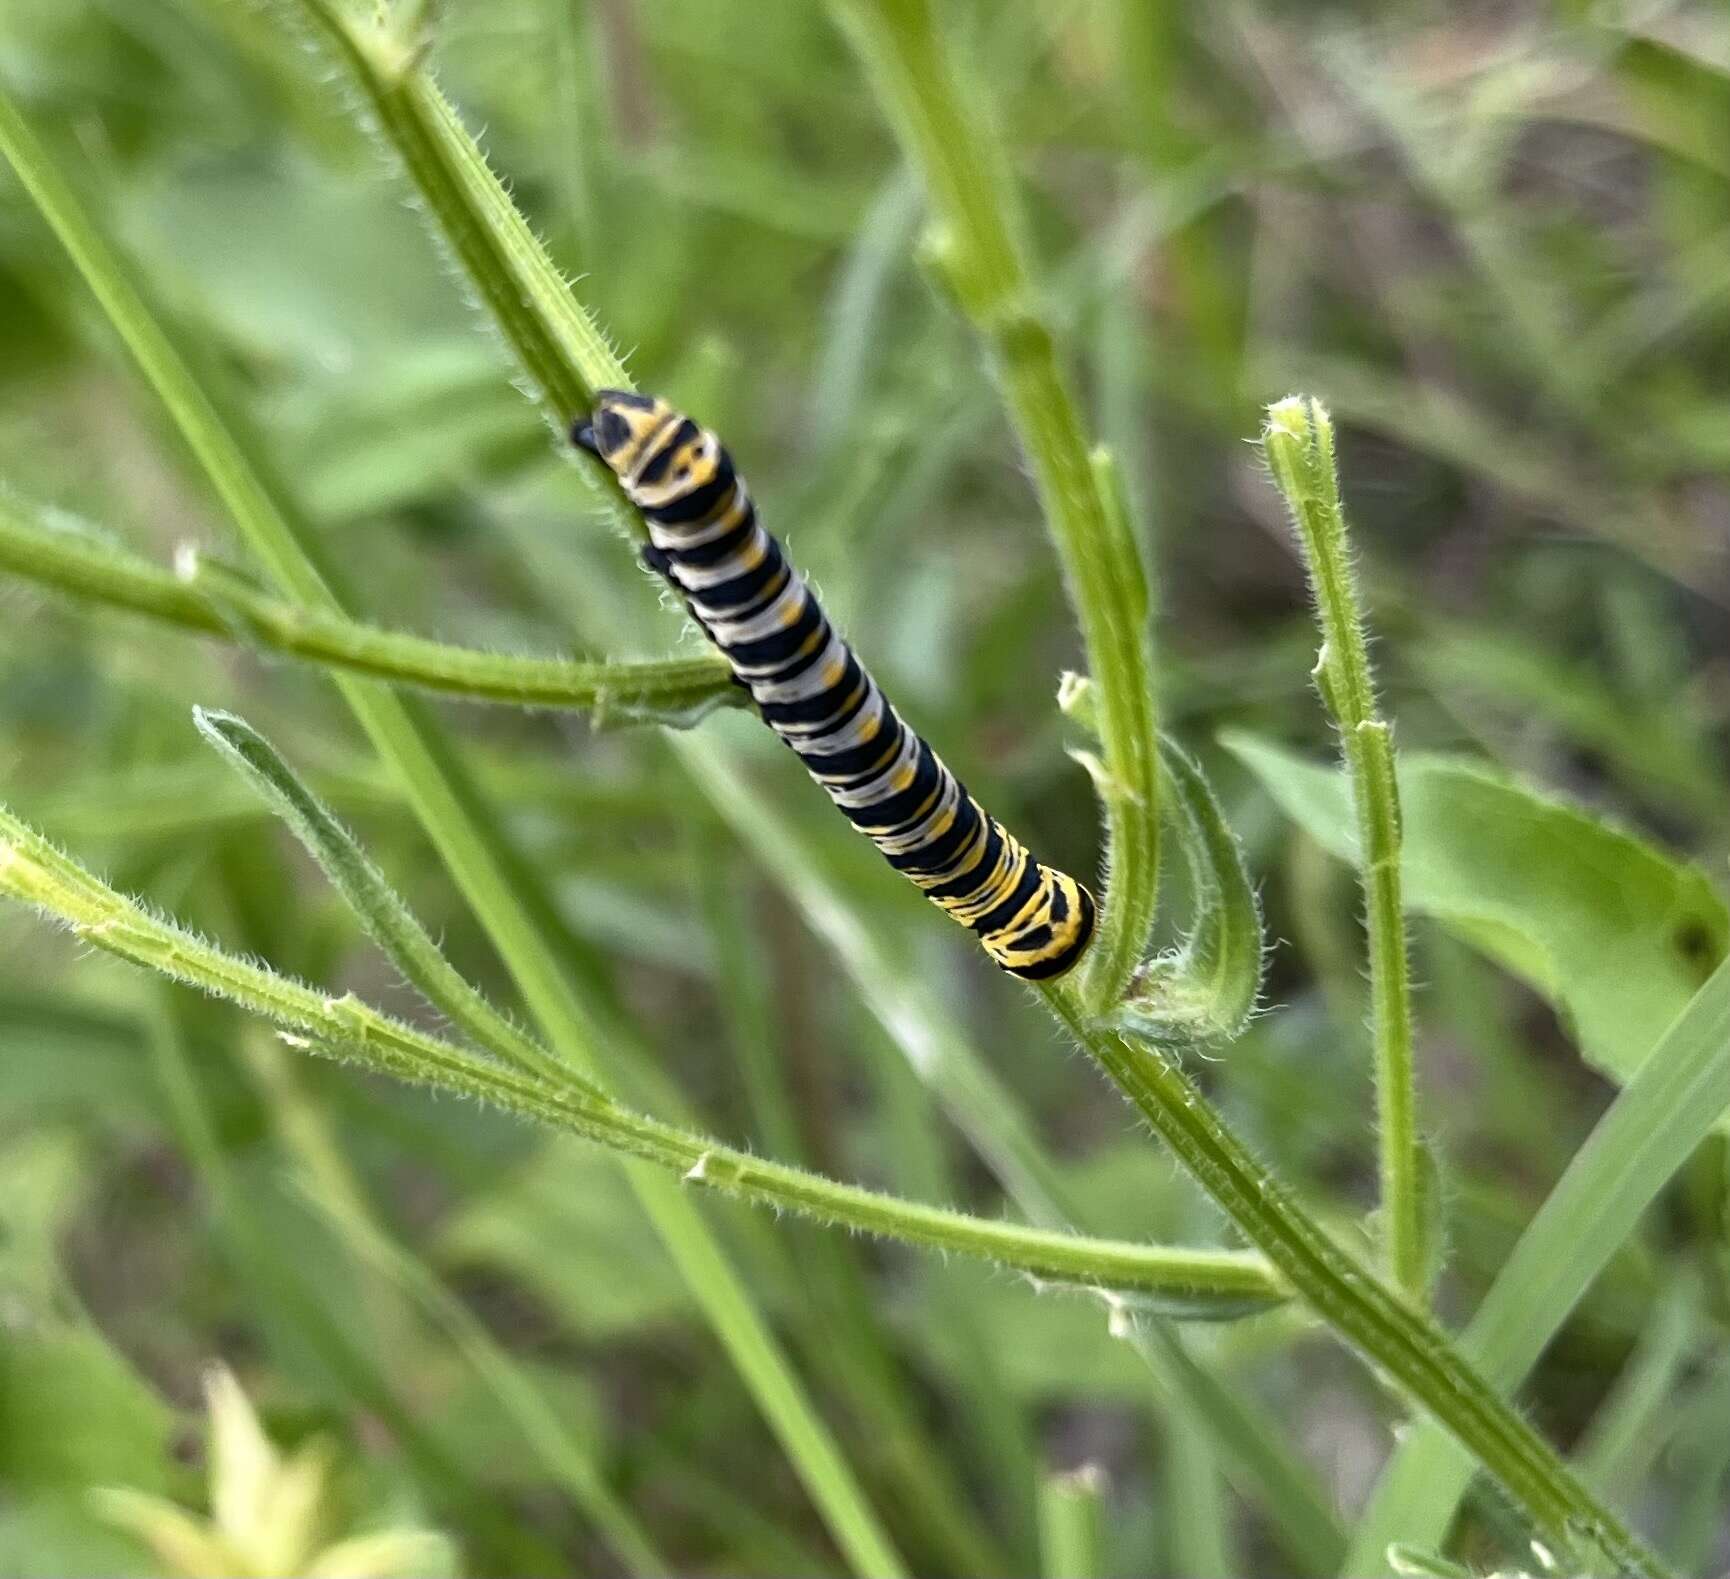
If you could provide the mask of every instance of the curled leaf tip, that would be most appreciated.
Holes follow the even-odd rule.
[[[237,716],[222,709],[209,708],[195,704],[192,709],[192,716],[195,726],[204,735],[211,738],[225,738],[230,730],[247,728]]]

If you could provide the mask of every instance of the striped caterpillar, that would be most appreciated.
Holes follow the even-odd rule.
[[[600,391],[593,413],[573,427],[572,440],[607,464],[649,525],[645,561],[672,584],[769,724],[848,819],[933,902],[975,933],[991,958],[1009,973],[1032,980],[1057,977],[1075,966],[1093,935],[1096,903],[1088,889],[1066,874],[1041,864],[972,798],[926,742],[907,727],[825,614],[774,538],[758,524],[749,492],[717,438],[662,400],[622,391]]]

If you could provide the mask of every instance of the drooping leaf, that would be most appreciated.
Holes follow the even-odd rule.
[[[1145,963],[1137,973],[1130,993],[1113,1020],[1124,1031],[1157,1043],[1179,1044],[1199,1040],[1228,1040],[1240,1034],[1255,1011],[1262,978],[1265,949],[1259,904],[1242,849],[1198,763],[1170,738],[1160,738],[1161,773],[1166,805],[1189,864],[1195,913],[1181,947]]]

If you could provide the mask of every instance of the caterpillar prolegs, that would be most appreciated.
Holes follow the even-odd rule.
[[[609,466],[650,527],[645,560],[677,589],[693,617],[720,650],[766,722],[793,750],[843,814],[936,904],[977,934],[988,955],[1005,970],[1026,979],[1054,978],[1075,966],[1094,933],[1095,901],[1085,885],[1042,863],[980,807],[924,740],[908,727],[834,628],[774,537],[760,527],[747,489],[718,438],[662,400],[622,391],[600,391],[592,415],[575,426],[571,438]]]

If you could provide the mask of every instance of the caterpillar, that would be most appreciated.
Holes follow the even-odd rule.
[[[1030,981],[1057,977],[1076,965],[1092,938],[1097,906],[1086,886],[1037,860],[972,798],[924,739],[906,725],[829,620],[775,538],[760,526],[747,488],[718,438],[663,400],[623,391],[602,390],[590,415],[573,425],[571,440],[607,465],[649,526],[645,563],[671,583],[764,718],[848,819],[937,906],[974,932],[995,964]]]

